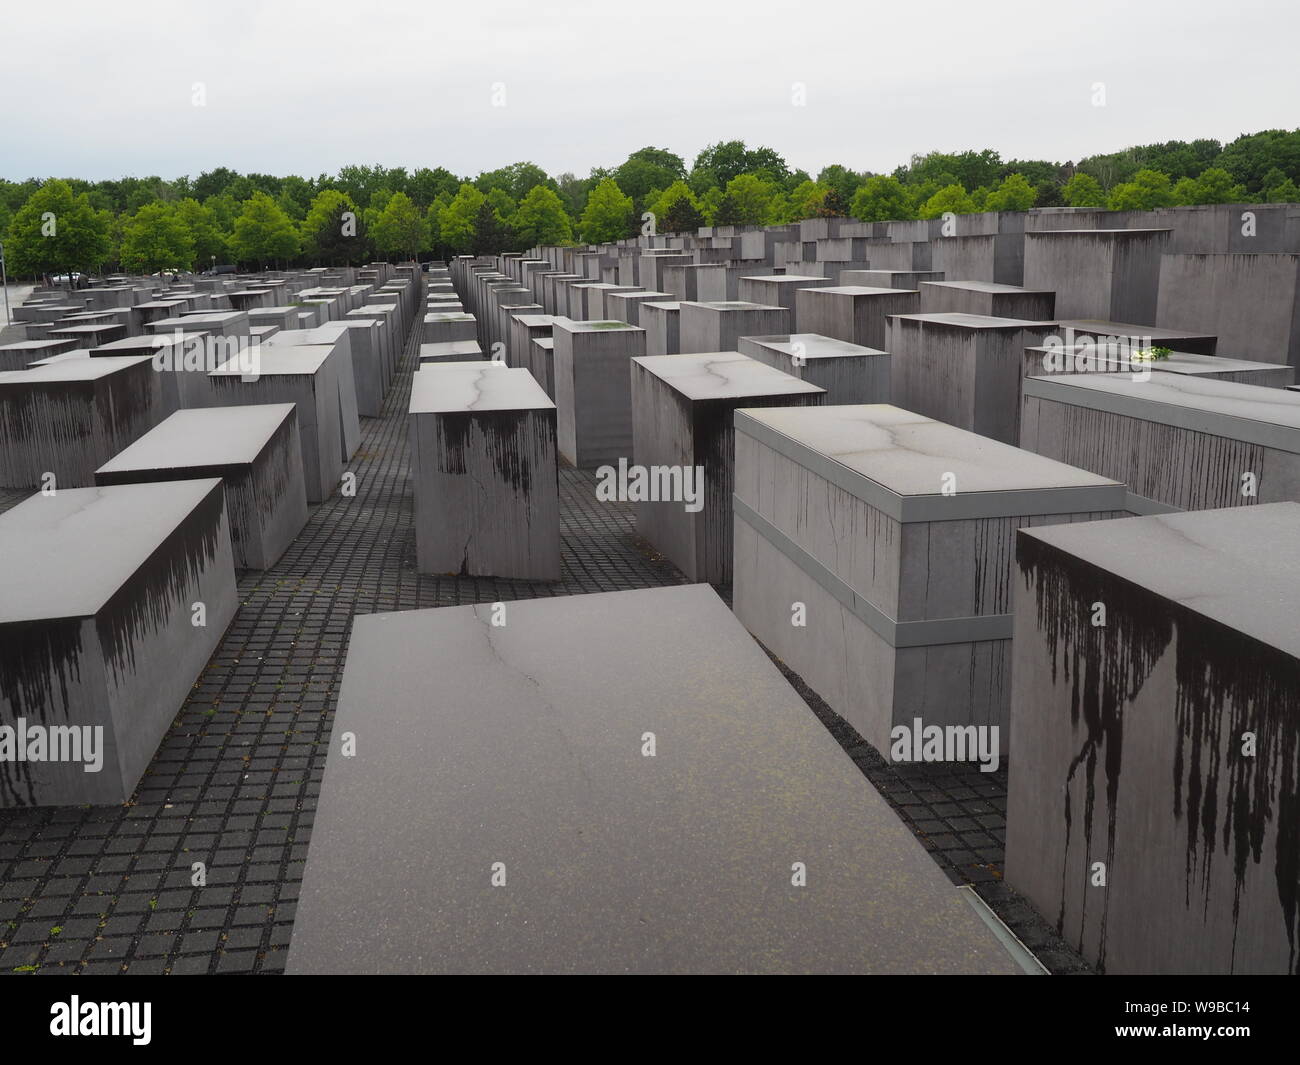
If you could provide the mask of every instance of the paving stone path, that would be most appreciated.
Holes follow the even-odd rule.
[[[596,501],[593,474],[566,467],[560,472],[564,569],[558,584],[418,575],[415,568],[405,415],[420,337],[415,329],[381,417],[364,420],[362,447],[348,468],[357,475],[355,497],[336,496],[314,509],[306,527],[275,568],[240,579],[241,609],[163,742],[130,805],[0,811],[0,973],[271,973],[283,970],[353,614],[651,587],[685,582],[679,571],[636,537],[630,506]],[[1007,776],[949,767],[891,767],[791,674],[787,674],[811,707],[956,883],[971,883],[1052,972],[1088,971],[1086,964],[1000,880]],[[0,513],[31,493],[0,489]],[[203,863],[206,886],[193,887],[195,863]]]

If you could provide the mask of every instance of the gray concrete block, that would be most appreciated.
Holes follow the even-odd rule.
[[[893,402],[902,408],[1008,444],[1018,444],[1024,347],[1040,343],[1054,328],[1054,324],[969,314],[932,314],[898,315],[890,318],[888,349],[892,355]]]
[[[1201,330],[1216,336],[1222,348],[1245,359],[1300,366],[1300,254],[1235,254],[1164,255],[1161,260],[1159,296],[1155,321],[1162,326]]]
[[[880,288],[889,288],[907,290],[918,290],[923,282],[944,280],[944,273],[939,271],[858,270],[841,272],[839,279],[840,285]]]
[[[959,313],[1037,321],[1052,321],[1055,313],[1055,293],[1031,290],[1019,286],[980,281],[937,281],[920,283],[920,312],[925,313]]]
[[[792,376],[822,388],[827,392],[825,402],[829,404],[884,403],[891,400],[890,353],[815,334],[788,334],[784,335],[741,337],[737,348],[742,353]]]
[[[738,280],[738,300],[770,306],[784,307],[791,315],[791,329],[798,329],[796,294],[799,289],[813,287],[827,287],[829,283],[825,277],[796,274],[784,274],[768,276],[746,276]]]
[[[781,334],[791,332],[792,315],[786,308],[738,301],[734,302],[680,302],[680,353],[735,351],[741,336]]]
[[[898,726],[983,727],[986,754],[1007,758],[1013,550],[1017,528],[1122,515],[1125,498],[1123,485],[885,404],[738,411],[735,416],[735,550],[732,608],[746,627],[881,753],[893,758],[892,730]],[[971,760],[948,751],[943,758]]]
[[[577,973],[1018,972],[1001,944],[709,589],[693,586],[506,602],[501,626],[490,604],[358,617],[353,627],[335,729],[358,737],[355,758],[331,745],[288,957],[289,973]],[[791,887],[794,862],[804,863],[814,888]],[[658,741],[658,757],[642,757],[647,732]]]
[[[213,406],[286,403],[296,404],[308,503],[319,503],[330,497],[338,487],[343,473],[343,428],[340,407],[339,364],[333,356],[334,347],[325,345],[299,345],[262,351],[256,374],[245,374],[245,368],[231,362],[208,374]]]
[[[734,446],[732,412],[739,407],[787,406],[820,403],[826,398],[823,390],[734,351],[634,358],[632,372],[632,411],[635,464],[645,470],[676,470],[682,490],[691,485],[693,498],[635,500],[638,532],[681,569],[690,580],[723,583],[730,579],[732,555],[732,521],[731,506]]]
[[[0,487],[61,489],[93,486],[95,469],[167,417],[176,408],[163,389],[163,375],[156,373],[148,356],[80,358],[70,351],[41,366],[0,373]]]
[[[561,454],[576,467],[592,467],[616,461],[632,452],[632,423],[630,389],[630,359],[646,352],[646,330],[616,322],[555,320],[552,333],[555,401],[558,412],[558,447]]]
[[[418,357],[421,366],[431,363],[460,363],[484,359],[484,355],[477,341],[465,340],[431,344],[421,344]]]
[[[651,355],[676,354],[680,352],[680,301],[648,301],[640,305],[640,317],[641,327],[646,333],[646,353]]]
[[[0,760],[0,807],[122,804],[129,800],[164,736],[236,612],[238,597],[221,481],[209,478],[176,482],[59,490],[50,496],[36,495],[0,516],[0,704],[0,745],[11,745]],[[52,760],[54,728],[82,742]],[[38,733],[50,740],[36,760],[29,740]],[[195,625],[196,603],[203,605],[202,625]]]
[[[104,464],[94,474],[98,486],[221,477],[223,485],[234,561],[236,567],[263,571],[276,563],[305,524],[308,516],[301,446],[294,406],[288,403],[178,411]]]
[[[919,293],[915,291],[849,286],[834,286],[821,288],[802,288],[796,294],[796,318],[799,332],[814,333],[881,350],[890,350],[887,340],[887,318],[891,315],[915,313],[919,306]]]
[[[408,416],[416,535],[417,568],[421,572],[555,581],[561,577],[560,532],[556,448],[556,408],[527,370],[488,362],[424,365],[414,378]]]
[[[1006,881],[1056,922],[1065,938],[1106,974],[1293,974],[1296,970],[1295,764],[1297,707],[1300,703],[1300,632],[1294,607],[1300,600],[1300,505],[1277,504],[1020,531],[1017,550],[1012,727],[1016,759],[1008,780]],[[1099,602],[1105,609],[1105,627],[1094,626]],[[1105,884],[1097,885],[1096,863],[1104,863]]]
[[[1280,389],[1167,373],[1152,373],[1148,380],[1134,380],[1129,374],[1084,374],[1025,378],[1021,446],[1125,482],[1129,488],[1129,510],[1141,514],[1252,505],[1267,502],[1300,500],[1300,396]]]
[[[1063,318],[1087,318],[1144,324],[1155,323],[1161,254],[1168,248],[1169,230],[1141,229],[1109,230],[1110,229],[1026,232],[1023,286],[1056,293],[1056,316]]]

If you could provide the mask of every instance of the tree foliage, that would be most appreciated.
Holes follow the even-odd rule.
[[[262,191],[255,191],[245,202],[235,222],[230,244],[233,255],[239,262],[265,267],[268,263],[287,260],[296,255],[299,249],[299,237],[294,223],[270,195]]]

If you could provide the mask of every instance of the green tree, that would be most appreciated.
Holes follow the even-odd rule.
[[[692,232],[704,224],[704,213],[695,195],[684,180],[678,178],[647,204],[647,210],[654,214],[657,233]]]
[[[449,171],[442,167],[430,168],[424,167],[416,170],[411,176],[408,193],[416,204],[427,208],[441,196],[445,196],[448,201],[455,195],[461,183],[459,179]]]
[[[835,191],[843,204],[851,204],[858,190],[871,175],[858,173],[839,164],[832,164],[823,168],[817,177],[817,183],[829,187]]]
[[[1175,185],[1174,192],[1175,202],[1179,204],[1211,204],[1240,203],[1246,201],[1247,195],[1245,186],[1234,182],[1230,174],[1221,167],[1208,167],[1196,179],[1184,178]]]
[[[732,200],[737,218],[733,224],[765,225],[777,213],[779,189],[774,182],[749,173],[739,175],[726,184],[726,196]]]
[[[86,194],[74,195],[68,181],[50,180],[36,190],[16,212],[9,226],[9,239],[6,243],[7,267],[14,276],[94,271],[108,260],[111,251],[108,212],[98,212],[92,207]]]
[[[512,217],[517,208],[517,200],[503,189],[499,188],[494,188],[487,192],[487,201],[502,220],[509,221]]]
[[[967,151],[959,153],[930,152],[923,155],[914,155],[908,166],[895,171],[894,175],[910,185],[933,181],[943,188],[956,183],[965,189],[993,185],[1001,175],[1004,165],[998,153],[989,148],[979,152]]]
[[[1266,189],[1265,178],[1274,169],[1280,170],[1289,180],[1300,181],[1300,129],[1291,131],[1275,129],[1242,136],[1223,147],[1221,154],[1212,162],[1227,171],[1235,181],[1245,185],[1250,196]]]
[[[1295,203],[1300,202],[1300,188],[1295,181],[1289,178],[1278,168],[1274,168],[1265,176],[1263,193],[1265,202],[1274,203]]]
[[[439,216],[440,240],[454,254],[470,254],[474,247],[477,218],[480,206],[487,202],[486,196],[471,183],[463,183],[448,205]]]
[[[386,256],[412,260],[429,247],[429,235],[423,211],[403,192],[395,192],[380,213],[370,233],[370,237],[379,253]]]
[[[544,185],[535,185],[521,200],[513,218],[513,225],[518,243],[525,247],[570,243],[573,238],[572,226],[561,199],[557,192]]]
[[[302,248],[312,261],[319,265],[348,265],[365,262],[370,258],[371,245],[368,229],[356,204],[345,193],[333,188],[325,188],[315,196],[299,228]]]
[[[829,185],[809,180],[803,182],[792,190],[789,197],[789,221],[797,221],[818,216],[827,197],[833,190]]]
[[[624,194],[612,178],[604,178],[591,190],[581,216],[579,226],[582,239],[589,243],[602,243],[624,238],[636,231],[637,223],[632,199]]]
[[[228,254],[226,237],[219,226],[215,212],[205,207],[190,196],[176,203],[176,214],[186,227],[194,247],[194,264],[202,268],[214,262],[224,262]]]
[[[1035,206],[1042,207],[1057,207],[1065,205],[1062,193],[1062,187],[1054,180],[1045,180],[1037,183],[1035,190]]]
[[[293,222],[271,196],[262,191],[256,191],[245,201],[235,223],[229,244],[232,254],[238,261],[262,267],[271,262],[289,260],[297,254],[299,247],[299,238]]]
[[[711,218],[711,226],[729,226],[743,224],[744,220],[740,205],[728,191],[722,194],[713,211]]]
[[[667,150],[648,147],[633,153],[625,162],[615,169],[611,175],[620,189],[635,202],[641,202],[654,190],[665,190],[675,182],[685,178],[685,169],[683,159]]]
[[[1107,200],[1107,207],[1112,210],[1147,210],[1174,205],[1174,196],[1171,181],[1167,174],[1148,169],[1140,169],[1133,177],[1133,181],[1120,183],[1110,190]]]
[[[1081,171],[1075,173],[1064,186],[1062,195],[1066,206],[1081,208],[1100,208],[1106,206],[1106,195],[1099,181],[1090,174]]]
[[[152,274],[157,272],[187,270],[193,266],[195,254],[195,244],[188,227],[172,205],[156,201],[144,205],[124,223],[119,257],[123,268],[132,273]]]
[[[925,219],[939,218],[946,213],[965,214],[974,212],[974,205],[965,189],[959,184],[951,184],[938,190],[927,200],[918,213],[920,218]]]
[[[857,219],[866,222],[897,220],[906,220],[916,217],[906,189],[895,176],[874,176],[869,178],[859,187],[849,206],[849,215]]]
[[[989,192],[982,209],[989,211],[1026,211],[1034,206],[1036,197],[1035,190],[1024,176],[1016,172],[1005,177],[1002,182]]]
[[[496,254],[508,250],[513,250],[515,241],[509,226],[493,208],[486,197],[477,210],[474,221],[474,234],[471,252],[476,255]]]
[[[778,183],[784,182],[788,175],[788,167],[785,160],[771,148],[763,147],[748,149],[743,141],[734,140],[707,146],[698,154],[692,172],[692,179],[698,171],[708,182],[701,187],[694,179],[690,183],[692,188],[699,196],[712,184],[726,188],[736,177],[746,173],[756,174],[761,172],[768,180]]]
[[[531,162],[519,162],[493,171],[481,173],[472,183],[484,194],[489,194],[494,190],[501,190],[514,205],[530,190],[537,185],[543,185],[554,188],[555,183],[543,169]]]

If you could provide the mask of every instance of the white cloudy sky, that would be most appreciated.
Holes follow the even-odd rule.
[[[665,146],[691,160],[703,144],[732,137],[769,145],[812,174],[829,161],[886,172],[918,151],[994,147],[1006,158],[1070,159],[1154,140],[1234,137],[1243,132],[1300,125],[1300,66],[1295,53],[1300,8],[1290,0],[1148,0],[929,2],[598,0],[423,0],[314,0],[95,0],[6,0],[0,13],[0,177],[194,174],[223,164],[240,171],[316,174],[353,162],[445,167],[465,175],[528,158],[553,173],[616,164],[642,145]],[[791,103],[794,84],[805,85],[806,106]],[[195,82],[206,87],[206,106],[193,106]],[[1105,107],[1093,106],[1094,84],[1104,83]],[[504,85],[505,107],[492,106],[497,83]]]

